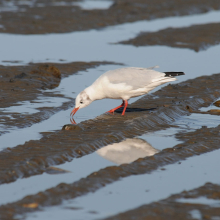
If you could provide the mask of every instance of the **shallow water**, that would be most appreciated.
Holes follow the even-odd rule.
[[[23,144],[26,141],[39,139],[42,136],[38,133],[55,130],[60,130],[64,124],[70,124],[70,113],[72,109],[61,111],[52,116],[48,119],[41,122],[35,124],[30,127],[25,128],[21,129],[17,129],[16,127],[7,129],[4,126],[0,127],[0,131],[8,131],[11,132],[0,136],[1,147],[0,145],[0,150],[9,147],[13,147],[19,144]],[[47,90],[44,92],[45,96],[48,92],[54,91],[56,93],[65,95],[65,97],[70,98],[77,95],[78,93],[89,85],[99,76],[110,68],[118,68],[122,66],[118,65],[105,65],[92,69],[88,72],[82,71],[77,74],[63,79],[60,84],[59,87],[53,90]],[[82,109],[74,116],[75,122],[79,123],[84,120],[97,117],[97,116],[102,114],[121,103],[121,100],[108,100],[107,99],[94,102],[87,108]],[[35,105],[30,105],[29,102],[25,102],[18,106],[1,109],[4,111],[9,112],[17,112],[17,108],[20,113],[26,113],[26,110],[29,109],[29,113],[34,113],[37,111],[36,107],[40,107]],[[50,107],[53,103],[53,106],[59,106],[68,99],[62,98],[57,99],[49,97],[50,102],[46,101],[40,104],[41,107]],[[19,135],[23,133],[28,133],[29,135],[25,136]],[[137,100],[139,98],[135,98],[133,101]],[[90,76],[92,71],[92,77],[87,77]],[[40,101],[37,98],[36,102]],[[12,137],[19,137],[16,139]]]
[[[104,1],[98,0],[84,0],[82,1],[76,1],[68,2],[62,1],[58,2],[54,1],[55,2],[50,2],[49,5],[54,6],[78,6],[82,9],[87,10],[100,9],[108,9],[113,3],[112,1],[108,0],[102,0]],[[47,5],[44,3],[36,3],[36,1],[35,0],[31,0],[25,1],[26,0],[12,1],[7,1],[3,0],[2,2],[2,6],[0,8],[0,12],[11,11],[15,12],[20,11],[25,11],[25,8],[19,8],[18,6],[40,7],[44,7]]]
[[[65,163],[54,167],[69,171],[72,173],[68,173],[56,175],[50,175],[46,173],[40,175],[34,176],[27,178],[20,179],[15,182],[10,183],[1,185],[0,190],[1,197],[0,198],[0,205],[15,201],[22,198],[27,195],[34,194],[47,189],[55,186],[63,182],[67,183],[71,183],[89,175],[90,174],[106,167],[116,165],[116,164],[110,161],[103,158],[96,152],[79,158],[75,158],[70,162]],[[172,132],[171,129],[168,129],[163,132],[156,132],[152,138],[150,135],[144,135],[137,137],[142,139],[146,141],[150,140],[151,146],[157,149],[163,150],[167,147],[171,147],[175,145],[180,142],[175,139],[171,134],[177,132],[177,130]],[[163,146],[159,145],[163,141]],[[128,154],[130,152],[123,152]],[[102,148],[97,151],[103,150]],[[140,157],[136,157],[137,160]],[[134,154],[135,147],[133,152]]]
[[[111,44],[134,37],[141,31],[155,31],[169,27],[182,27],[194,24],[202,24],[212,22],[220,22],[220,11],[199,15],[166,18],[149,21],[143,21],[109,27],[101,30],[94,30],[62,34],[32,35],[27,36],[7,34],[0,34],[0,42],[6,42],[0,47],[4,53],[0,53],[0,65],[23,65],[29,62],[43,62],[47,61],[54,62],[93,61],[112,61],[130,66],[146,67],[160,65],[159,71],[184,71],[187,75],[179,77],[176,83],[203,75],[209,75],[219,72],[220,68],[219,56],[220,52],[220,45],[211,47],[204,51],[198,53],[188,49],[171,48],[164,46],[155,46],[135,47],[128,45]],[[105,217],[165,198],[171,194],[197,187],[208,181],[220,184],[218,173],[220,150],[188,159],[180,164],[165,166],[165,170],[158,170],[150,174],[141,175],[128,177],[109,185],[95,192],[74,200],[66,201],[62,205],[29,215],[27,219],[60,219],[64,217],[71,220],[73,216],[78,219],[95,219]],[[108,155],[104,147],[98,152],[74,160],[55,167],[71,172],[57,175],[44,174],[18,180],[8,184],[0,185],[0,204],[5,204],[9,202],[14,202],[28,195],[37,193],[62,183],[72,183],[90,174],[106,167],[118,164],[117,151]],[[39,107],[59,106],[63,103],[73,98],[105,71],[122,67],[120,65],[102,65],[79,73],[63,79],[58,88],[43,93],[52,92],[64,95],[65,98],[40,100],[40,97],[34,101],[39,102],[32,105],[28,102],[23,102],[17,107],[12,106],[3,110],[9,114],[14,111],[24,114],[36,113]],[[182,143],[174,137],[176,133],[192,131],[203,126],[212,127],[219,125],[219,115],[192,114],[181,118],[174,123],[179,128],[171,128],[152,133],[148,133],[138,137],[145,140],[149,146],[159,151]],[[0,126],[0,131],[7,131],[10,133],[0,136],[1,150],[7,147],[14,147],[26,141],[40,139],[40,132],[60,130],[64,124],[69,124],[71,109],[55,113],[49,119],[20,130],[15,127],[6,130],[4,126]],[[78,111],[74,118],[77,123],[95,117],[120,104],[121,100],[102,100],[93,103],[88,107]],[[130,162],[141,157],[139,153],[134,157],[134,149],[121,148],[117,150],[127,154]],[[2,62],[6,60],[21,60],[20,63]],[[81,207],[82,209],[73,211],[65,207]],[[95,210],[96,215],[90,212]],[[135,98],[131,102],[139,99]],[[104,155],[105,159],[99,155]]]
[[[22,35],[4,34],[0,34],[0,42],[6,42],[2,47],[5,53],[0,55],[0,63],[5,66],[4,60],[22,60],[21,65],[30,62],[45,62],[45,60],[53,62],[59,62],[62,58],[65,62],[82,61],[104,61],[102,60],[124,63],[129,66],[134,66],[147,67],[157,65],[161,65],[159,71],[185,71],[186,75],[179,80],[181,81],[201,75],[205,74],[209,74],[219,71],[219,66],[218,57],[220,46],[211,47],[207,51],[203,51],[199,53],[186,49],[171,48],[164,46],[157,46],[135,47],[128,45],[111,45],[114,43],[134,37],[141,31],[155,31],[169,27],[179,27],[188,26],[194,24],[202,24],[210,22],[220,22],[220,11],[199,15],[176,17],[137,22],[114,26],[100,30],[95,30],[76,32],[65,34],[31,35],[26,36]],[[10,49],[8,49],[7,42],[10,44]],[[23,53],[19,53],[22,49]],[[212,59],[208,59],[210,56]]]
[[[179,120],[178,121],[178,125],[186,129],[194,130],[199,129],[204,126],[209,127],[207,128],[218,126],[220,123],[220,117],[217,115],[209,115],[205,114],[193,113],[193,114],[188,117],[189,116],[184,116]],[[177,122],[173,123],[176,124],[177,124]]]
[[[193,209],[195,210],[190,211],[189,214],[190,214],[192,218],[200,220],[202,220],[202,215],[199,210]]]
[[[84,0],[84,1],[72,3],[72,5],[74,5],[78,6],[82,9],[87,10],[100,9],[98,10],[103,9],[108,9],[113,3],[112,1],[106,0],[103,1],[99,0]]]
[[[75,219],[95,219],[102,218],[132,209],[136,208],[141,205],[146,204],[166,198],[172,194],[198,187],[210,181],[213,183],[220,184],[220,179],[218,173],[218,168],[220,164],[219,158],[220,154],[220,149],[203,155],[193,157],[181,162],[181,164],[175,164],[162,167],[166,170],[158,170],[153,173],[128,177],[107,186],[97,191],[73,200],[66,201],[60,206],[48,208],[42,212],[36,212],[33,214],[28,214],[27,220],[48,218],[59,219],[64,215],[66,220],[71,219],[73,214]],[[81,207],[77,210],[71,210],[70,207]],[[204,167],[204,161],[208,161]],[[91,211],[96,213],[92,215]],[[204,200],[200,200],[203,204]]]
[[[114,164],[100,157],[95,153],[94,153],[78,159],[73,159],[73,162],[66,163],[55,167],[70,171],[70,173],[58,174],[51,175],[46,173],[40,175],[34,176],[27,178],[20,179],[15,182],[10,183],[1,185],[0,190],[1,197],[0,198],[0,205],[10,203],[8,202],[13,202],[22,198],[27,195],[34,194],[47,189],[55,186],[63,182],[67,183],[71,183],[80,179],[102,168],[113,165]]]
[[[90,174],[106,167],[124,163],[129,163],[139,158],[148,156],[142,152],[146,150],[146,144],[147,146],[147,151],[152,155],[164,149],[173,147],[182,142],[175,138],[175,134],[182,132],[188,132],[199,128],[207,122],[211,123],[206,125],[213,128],[219,124],[218,117],[220,116],[212,115],[205,115],[203,123],[199,120],[197,122],[194,118],[195,113],[186,118],[178,120],[174,123],[180,125],[180,127],[170,128],[152,133],[148,133],[136,137],[144,142],[135,147],[137,140],[133,138],[133,143],[130,144],[130,148],[128,148],[128,144],[124,145],[116,144],[117,148],[111,149],[112,144],[102,148],[91,154],[79,158],[75,158],[70,162],[55,166],[54,167],[65,170],[70,171],[70,173],[52,175],[45,173],[41,175],[32,176],[28,178],[19,179],[15,182],[1,185],[0,190],[1,197],[0,198],[0,205],[18,200],[30,194],[35,194],[55,186],[63,182],[68,183],[72,183],[82,178],[84,178]],[[177,165],[169,165],[172,167]],[[190,129],[191,123],[193,125]],[[107,147],[108,151],[105,151]],[[141,155],[139,154],[141,149]]]
[[[57,107],[61,106],[63,102],[69,101],[69,100],[65,98],[53,97],[49,97],[47,98],[43,97],[39,97],[34,101],[24,101],[16,103],[16,105],[15,106],[11,106],[7,108],[3,108],[5,109],[0,108],[1,111],[7,113],[12,113],[27,114],[31,114],[39,112],[38,108],[47,107]]]
[[[212,199],[205,197],[201,197],[197,198],[185,198],[177,199],[176,201],[180,203],[186,203],[197,204],[201,204],[208,205],[214,207],[220,207],[220,200]]]

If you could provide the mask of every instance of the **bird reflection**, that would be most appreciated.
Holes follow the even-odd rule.
[[[96,151],[97,154],[110,161],[119,165],[122,164],[126,163],[130,163],[138,159],[139,158],[143,158],[148,156],[152,156],[160,151],[152,147],[149,143],[142,139],[136,138],[132,138],[134,139],[127,139],[119,143],[108,145]]]
[[[70,118],[70,120],[71,124],[77,125],[75,124],[77,124],[73,118]]]

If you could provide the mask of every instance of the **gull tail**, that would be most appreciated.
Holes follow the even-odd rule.
[[[176,76],[185,75],[185,73],[183,72],[163,72],[166,74],[165,77],[169,77]]]

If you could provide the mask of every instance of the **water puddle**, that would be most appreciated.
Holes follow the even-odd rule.
[[[73,200],[65,201],[62,205],[46,209],[42,212],[36,212],[33,214],[28,214],[26,219],[30,220],[35,219],[42,219],[46,218],[60,219],[63,215],[67,220],[72,218],[72,216],[77,219],[95,219],[107,217],[122,212],[139,207],[139,206],[166,198],[172,194],[178,193],[184,190],[189,190],[200,186],[208,182],[220,184],[219,172],[218,168],[220,165],[219,156],[220,158],[220,150],[215,151],[188,159],[179,164],[165,166],[163,170],[158,170],[150,174],[141,175],[128,177],[107,186],[93,193],[77,198]],[[80,208],[74,210],[74,206]],[[206,165],[204,166],[206,160]]]
[[[220,71],[220,64],[219,60],[220,46],[214,46],[205,51],[197,53],[188,49],[171,48],[164,46],[157,46],[135,47],[128,45],[118,45],[114,43],[134,37],[141,31],[156,31],[169,27],[182,27],[194,24],[202,24],[212,22],[220,22],[220,11],[199,15],[166,18],[149,21],[143,21],[114,26],[99,30],[94,30],[62,34],[34,35],[22,36],[24,35],[0,34],[0,41],[5,43],[0,47],[4,53],[0,54],[0,65],[23,65],[30,62],[44,62],[48,60],[52,62],[61,62],[60,58],[66,62],[81,61],[112,61],[130,66],[146,67],[156,65],[161,65],[160,71],[184,71],[186,75],[178,78],[178,82],[204,75],[216,73]],[[64,219],[72,219],[73,214],[76,219],[95,219],[109,216],[155,201],[165,198],[171,194],[197,187],[208,181],[220,183],[218,168],[219,162],[220,150],[188,159],[180,164],[176,164],[162,167],[166,170],[158,170],[150,174],[127,177],[86,196],[65,202],[61,206],[45,209],[45,211],[29,214],[27,219]],[[174,123],[175,127],[153,133],[148,133],[133,139],[127,139],[122,142],[106,146],[91,154],[55,167],[60,169],[70,171],[65,173],[56,175],[44,174],[21,179],[11,183],[0,185],[0,205],[16,201],[28,195],[40,192],[64,182],[72,183],[90,174],[106,167],[118,164],[129,163],[141,157],[152,155],[166,148],[172,147],[182,142],[174,138],[176,133],[192,131],[203,126],[214,127],[219,124],[219,116],[194,113],[189,116],[184,116]],[[17,112],[21,114],[33,114],[38,112],[38,108],[47,107],[58,107],[71,99],[75,98],[77,94],[92,83],[101,74],[111,69],[121,68],[121,65],[104,65],[83,71],[62,80],[57,89],[44,91],[45,97],[36,99],[31,102],[23,102],[2,110],[8,113]],[[11,128],[7,130],[4,126],[0,125],[0,131],[10,133],[0,135],[1,150],[7,147],[14,147],[27,141],[41,138],[41,132],[60,130],[64,124],[69,124],[71,109],[58,112],[46,120],[23,129]],[[88,107],[80,110],[74,117],[77,123],[97,116],[120,104],[121,100],[106,100],[95,101]],[[97,6],[101,9],[111,7],[112,1],[85,1],[76,3],[84,9],[89,10]],[[51,92],[65,96],[65,98],[44,98]],[[6,64],[4,60],[20,61]],[[130,103],[138,99],[131,99]],[[202,111],[206,111],[210,108],[202,109]],[[82,209],[72,210],[77,207]]]
[[[180,81],[206,74],[211,74],[219,71],[220,65],[218,61],[218,55],[220,50],[220,46],[215,46],[205,51],[197,53],[188,49],[171,48],[164,46],[157,46],[135,47],[128,45],[116,45],[110,44],[134,37],[141,31],[157,31],[169,27],[179,27],[188,26],[194,24],[202,24],[212,22],[220,22],[220,12],[216,11],[201,15],[197,15],[180,17],[175,17],[160,19],[149,21],[143,21],[113,26],[100,30],[94,30],[61,34],[35,35],[24,35],[0,34],[0,41],[5,42],[2,49],[6,52],[0,56],[0,63],[4,65],[3,60],[21,60],[24,62],[9,65],[22,65],[30,62],[45,62],[46,59],[50,62],[61,62],[60,59],[65,60],[65,62],[82,61],[90,62],[91,61],[111,61],[124,63],[130,66],[135,66],[146,67],[156,65],[161,65],[159,71],[183,71],[187,74],[183,77],[180,77]],[[10,43],[10,51],[7,47],[7,42]],[[23,51],[22,55],[19,51]],[[211,57],[213,59],[207,59]]]
[[[141,31],[156,31],[168,27],[179,27],[197,24],[220,21],[220,12],[216,11],[205,14],[189,16],[158,19],[150,21],[142,21],[120,25],[109,27],[102,30],[93,30],[64,34],[30,35],[0,34],[0,41],[5,42],[2,46],[2,50],[5,51],[4,55],[0,55],[0,63],[5,65],[4,60],[22,60],[22,62],[16,63],[10,63],[10,65],[22,65],[29,62],[45,62],[45,60],[56,62],[61,62],[60,58],[66,62],[103,60],[112,61],[128,64],[130,66],[140,66],[145,67],[160,64],[162,68],[158,71],[167,71],[171,70],[184,71],[187,75],[178,78],[179,82],[202,75],[219,72],[220,66],[218,59],[220,51],[220,46],[215,46],[204,52],[197,53],[186,49],[171,48],[162,46],[142,47],[136,48],[132,46],[118,45],[113,45],[108,43],[121,41],[133,37]],[[65,124],[69,124],[69,115],[71,109],[67,111],[61,111],[45,121],[27,128],[16,131],[16,128],[6,130],[11,132],[0,137],[1,149],[8,147],[13,147],[31,139],[37,139],[40,137],[39,132],[55,130],[59,129]],[[88,72],[83,71],[78,75],[71,76],[62,80],[60,86],[54,90],[50,90],[50,92],[57,92],[68,97],[74,98],[81,91],[92,83],[96,78],[107,70],[119,68],[119,65],[107,65],[88,70]],[[93,118],[120,104],[121,100],[101,100],[93,103],[89,107],[79,110],[75,116],[76,124],[85,119]],[[29,102],[24,102],[18,109],[20,113],[29,111],[36,112],[37,103],[30,108]],[[55,107],[67,100],[53,99],[52,103],[48,103],[47,100],[41,106],[47,107],[52,105]],[[33,134],[25,137],[14,138],[23,132]],[[4,111],[12,112],[15,107],[10,107]],[[7,42],[11,43],[9,51]],[[137,98],[130,101],[130,103],[138,99]],[[19,51],[23,50],[22,55]],[[6,131],[5,127],[1,128]]]
[[[210,105],[211,106],[200,108],[199,110],[203,112],[207,112],[211,110],[216,109],[220,110],[219,106],[220,108],[219,103],[219,99],[217,99],[217,100]]]
[[[220,123],[220,117],[217,115],[202,114],[196,113],[194,113],[189,116],[184,116],[182,117],[176,122],[174,124],[186,129],[189,129],[194,130],[199,129],[204,126],[208,127],[209,128],[218,126]]]
[[[210,199],[206,197],[200,197],[198,198],[185,198],[177,199],[176,202],[183,203],[198,204],[208,205],[214,207],[220,207],[220,200],[212,199]]]
[[[49,175],[45,173],[42,175],[33,176],[26,179],[20,179],[12,183],[2,185],[0,189],[0,193],[2,196],[0,200],[0,204],[4,204],[18,200],[29,194],[34,194],[57,185],[63,182],[67,183],[71,183],[89,175],[90,174],[108,166],[116,164],[129,163],[141,157],[152,155],[166,148],[175,146],[181,142],[174,138],[174,135],[179,132],[187,131],[197,129],[204,125],[203,123],[195,125],[193,119],[195,114],[185,117],[185,120],[181,119],[176,122],[176,124],[180,124],[180,128],[173,127],[168,129],[152,133],[145,134],[133,139],[128,139],[119,143],[106,146],[91,154],[60,165],[55,167],[60,169],[70,171],[70,173],[65,173],[61,175]],[[150,195],[150,202],[167,197],[163,193],[159,192],[160,198],[154,195],[156,190],[154,184],[166,191],[167,196],[178,191],[182,186],[181,190],[183,190],[187,179],[196,173],[196,178],[199,177],[196,181],[197,186],[201,177],[204,182],[210,178],[210,175],[206,176],[209,171],[204,170],[205,180],[200,176],[202,171],[198,171],[199,167],[198,163],[209,161],[213,153],[201,155],[202,159],[195,157],[195,161],[191,158],[181,164],[185,164],[180,171],[175,170],[181,165],[170,165],[163,168],[167,171],[157,171],[150,175],[141,175],[137,177],[128,177],[119,182],[113,183],[113,187],[108,185],[106,189],[101,189],[101,195],[98,191],[98,198],[95,197],[95,201],[106,201],[106,196],[109,201],[107,203],[115,202],[116,198],[121,197],[123,198],[127,192],[121,192],[122,184],[130,192],[132,192],[129,198],[133,198],[134,194],[137,193],[136,198],[141,197],[136,201],[140,201],[139,205],[146,203],[144,194]],[[90,206],[89,203],[91,195],[85,197],[71,201],[64,202],[64,206],[59,206],[58,213],[63,213],[63,210],[69,210],[64,216],[68,216],[68,212],[72,213],[72,210],[68,209],[68,207],[83,207],[83,210],[76,210],[78,217],[93,219],[93,216],[90,211],[95,209],[98,214],[98,217],[104,217],[114,213],[116,214],[118,210],[124,209],[125,210],[130,208],[130,203],[133,204],[133,208],[137,206],[130,202],[128,208],[126,199],[120,202],[127,205],[120,205],[117,210],[115,206],[111,208],[111,212],[106,212],[109,210],[103,210],[99,207],[100,203],[95,208]],[[210,115],[205,115],[209,118],[205,118],[212,126],[216,125],[216,116]],[[183,173],[182,184],[179,183],[176,179],[179,179],[178,173]],[[45,217],[48,213],[49,217],[55,208],[50,208],[45,213]],[[170,187],[174,185],[169,182],[165,179],[170,179],[170,181],[174,181],[176,185],[181,185],[178,187]],[[194,180],[187,185],[190,190],[194,187]],[[165,182],[163,187],[156,182],[160,182],[162,177]],[[37,214],[37,218],[41,217],[42,213]],[[211,170],[210,166],[215,162],[212,162],[207,168]],[[137,187],[137,184],[144,183],[143,185]],[[190,165],[190,173],[185,172],[189,169]],[[196,170],[192,169],[196,165]],[[213,121],[209,119],[213,117]],[[205,126],[209,126],[207,122]],[[175,176],[175,180],[171,177]],[[163,174],[169,172],[164,176]],[[105,198],[99,198],[101,196]],[[194,120],[198,123],[199,121]]]
[[[31,114],[39,112],[38,108],[49,107],[58,107],[62,105],[62,103],[69,101],[69,100],[65,98],[53,97],[39,97],[35,100],[30,102],[31,101],[24,101],[16,103],[16,105],[15,106],[11,106],[7,108],[0,108],[0,111],[7,113],[12,113],[27,114]]]
[[[113,3],[112,1],[106,0],[103,1],[99,0],[85,0],[83,1],[72,3],[72,5],[78,6],[82,9],[86,10],[103,9],[107,9],[111,7]]]
[[[16,5],[15,6],[13,2],[7,1],[2,1],[1,4],[2,4],[0,8],[0,12],[14,11],[18,11],[18,7]]]
[[[43,5],[43,7],[47,4],[37,3],[37,5],[35,0],[21,0],[17,1],[11,0],[2,0],[1,3],[0,8],[0,12],[25,12],[26,10],[25,6],[27,6],[31,8],[32,7],[42,7]],[[22,7],[23,6],[25,7]]]
[[[172,147],[181,142],[176,140],[174,137],[174,134],[179,131],[172,128],[162,131],[156,132],[150,135],[143,135],[136,138],[126,140],[119,143],[113,144],[102,148],[91,154],[84,156],[80,158],[75,158],[70,162],[65,163],[54,167],[62,170],[70,171],[63,174],[54,175],[50,175],[46,173],[40,175],[32,176],[28,178],[19,179],[15,182],[10,183],[1,185],[0,190],[1,197],[0,198],[0,205],[15,201],[20,199],[30,194],[34,194],[47,189],[55,186],[63,182],[68,183],[72,183],[80,179],[85,177],[94,172],[96,172],[108,166],[113,166],[118,164],[126,163],[130,163],[136,159],[141,158],[152,155],[167,147]],[[149,141],[151,144],[148,143],[148,139]],[[161,147],[161,142],[163,144]]]
[[[0,131],[6,131],[11,132],[0,136],[0,144],[1,142],[0,150],[9,147],[13,147],[26,142],[26,141],[39,139],[42,136],[38,133],[43,132],[56,130],[60,130],[64,124],[70,124],[70,115],[71,109],[61,111],[55,114],[48,119],[41,122],[35,124],[30,127],[19,129],[15,127],[7,130],[4,126],[0,127]],[[110,69],[120,68],[120,65],[106,65],[95,68],[89,69],[89,71],[82,71],[77,74],[71,76],[63,79],[60,84],[59,87],[53,90],[47,90],[43,93],[47,96],[47,92],[50,93],[52,92],[63,95],[67,98],[71,98],[76,97],[76,95],[89,85],[104,72]],[[102,114],[116,106],[118,106],[121,102],[121,100],[110,100],[106,99],[94,102],[88,108],[84,108],[77,112],[74,118],[77,123],[79,123],[84,120],[97,117],[97,116]],[[24,102],[19,106],[14,106],[4,109],[4,111],[8,111],[9,113],[18,109],[20,113],[25,113],[27,109],[33,113],[39,110],[33,107],[39,107],[38,103],[32,105],[28,102]],[[48,107],[52,105],[53,107],[60,106],[64,101],[69,100],[64,98],[50,98],[50,102],[46,102],[40,103],[41,107]],[[39,99],[32,101],[33,102],[39,102]],[[24,136],[23,133],[30,134]],[[139,98],[135,98],[133,101],[137,100]],[[97,106],[96,102],[100,102]],[[75,103],[73,100],[73,105]]]
[[[82,178],[87,176],[91,173],[108,166],[112,166],[114,164],[99,156],[95,153],[93,153],[84,157],[72,160],[72,162],[66,163],[55,167],[65,170],[70,171],[62,174],[52,175],[45,173],[41,175],[33,176],[27,178],[19,179],[15,182],[7,184],[2,184],[0,188],[0,195],[1,193],[0,201],[0,205],[16,201],[23,198],[23,197],[28,195],[33,194],[40,192],[57,185],[63,182],[68,183],[72,183]]]
[[[202,215],[200,211],[195,209],[189,212],[189,213],[193,219],[203,220],[202,219]]]
[[[77,6],[84,10],[92,10],[97,9],[102,10],[107,9],[112,6],[113,2],[114,1],[106,0],[90,0],[74,1],[70,2],[60,1],[57,2],[55,1],[44,3],[36,3],[36,1],[35,0],[31,0],[25,1],[27,0],[11,1],[7,1],[3,0],[1,3],[0,12],[12,12],[25,11],[26,9],[21,7],[21,6],[36,7],[44,7],[48,5],[53,6]]]
[[[183,131],[184,131],[184,129],[176,127],[177,128],[171,128],[163,130],[157,131],[158,132],[147,133],[141,136],[138,137],[148,141],[149,144],[153,146],[160,151],[164,149],[169,148],[181,143],[181,141],[180,141],[175,138],[174,139],[176,133]]]
[[[54,167],[61,170],[70,171],[66,173],[57,175],[50,175],[46,173],[42,174],[43,175],[32,176],[28,178],[19,179],[15,182],[1,185],[0,190],[1,197],[0,200],[0,204],[4,204],[18,200],[30,194],[34,194],[55,186],[63,182],[68,183],[72,183],[91,174],[91,173],[96,172],[108,166],[119,165],[125,163],[130,163],[140,158],[153,155],[164,149],[170,148],[182,142],[175,138],[175,134],[182,132],[188,132],[200,128],[205,125],[207,126],[214,127],[218,125],[217,116],[213,115],[205,115],[205,121],[195,120],[195,114],[184,117],[175,122],[177,127],[173,127],[155,132],[142,135],[132,139],[127,139],[119,143],[109,145],[102,148],[91,154],[78,158],[74,158],[71,162],[67,162],[63,164]],[[21,132],[20,137],[23,137]],[[50,118],[56,117],[54,115]]]

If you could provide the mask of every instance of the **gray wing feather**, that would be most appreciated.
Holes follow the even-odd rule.
[[[163,73],[158,72],[152,69],[156,67],[147,68],[127,67],[129,68],[123,68],[109,71],[104,74],[103,75],[103,76],[107,76],[110,83],[116,84],[125,83],[125,84],[133,87],[133,89],[136,89],[145,87],[156,81],[161,79],[164,78],[165,74]]]

